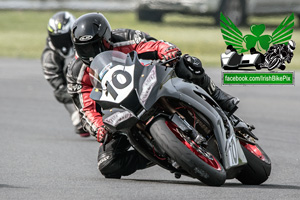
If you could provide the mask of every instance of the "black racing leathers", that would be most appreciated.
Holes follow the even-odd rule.
[[[71,55],[64,57],[51,45],[51,42],[49,38],[47,38],[47,43],[41,57],[42,67],[45,79],[48,81],[54,90],[54,94],[57,100],[62,103],[72,103],[72,100],[70,96],[67,92],[66,87],[67,84],[66,79],[67,65],[71,60],[74,56],[74,53],[71,53]]]
[[[80,122],[79,114],[73,104],[71,97],[67,91],[67,83],[66,78],[67,66],[70,61],[74,58],[74,51],[71,50],[68,55],[63,55],[59,50],[55,49],[51,42],[50,38],[47,37],[46,46],[42,53],[41,57],[41,61],[43,73],[46,80],[47,80],[54,90],[54,95],[57,101],[63,104],[70,115],[72,122],[76,129],[76,133],[80,134],[84,133]]]

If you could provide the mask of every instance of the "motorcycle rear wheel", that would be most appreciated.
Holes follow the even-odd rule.
[[[242,169],[241,173],[237,176],[237,179],[242,183],[248,185],[259,185],[267,180],[271,172],[271,161],[267,155],[262,149],[259,145],[256,144],[255,146],[253,145],[255,149],[254,150],[258,151],[261,156],[259,158],[258,156],[254,154],[243,145],[241,145],[248,162],[246,166]]]
[[[193,177],[208,185],[213,186],[219,186],[223,185],[226,179],[226,173],[223,167],[217,159],[213,156],[213,162],[219,167],[214,168],[202,160],[197,154],[196,149],[191,149],[191,147],[185,142],[183,138],[179,138],[170,129],[166,123],[167,121],[163,118],[158,118],[152,125],[150,128],[150,132],[156,141],[165,151],[171,158],[175,160],[177,164],[178,164]]]

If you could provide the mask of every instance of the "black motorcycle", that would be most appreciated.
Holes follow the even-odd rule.
[[[116,51],[106,51],[95,57],[90,67],[90,77],[94,88],[90,96],[101,106],[104,124],[116,134],[126,134],[133,147],[152,162],[174,173],[176,178],[184,175],[198,179],[207,185],[216,186],[222,186],[226,179],[236,178],[244,184],[261,184],[268,179],[271,169],[271,162],[267,155],[257,143],[257,137],[250,131],[255,128],[249,125],[234,115],[227,116],[217,103],[200,87],[177,76],[174,67],[166,67],[162,62],[154,62],[141,65],[136,52],[126,54]],[[178,62],[177,67],[183,67],[182,62]]]

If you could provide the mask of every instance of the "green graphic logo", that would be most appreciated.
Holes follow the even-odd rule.
[[[294,22],[294,13],[284,19],[278,27],[273,31],[272,35],[263,35],[266,28],[265,24],[253,25],[250,26],[250,30],[252,34],[248,34],[244,36],[242,33],[228,17],[225,17],[222,12],[220,15],[220,23],[222,35],[226,45],[232,45],[236,49],[238,53],[243,53],[249,51],[253,46],[259,51],[263,50],[268,51],[270,44],[288,44],[288,42],[292,37]]]

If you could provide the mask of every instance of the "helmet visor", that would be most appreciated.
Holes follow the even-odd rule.
[[[67,52],[73,45],[71,38],[70,32],[68,32],[68,33],[52,35],[49,35],[52,43],[54,46],[56,48],[64,51],[64,47]]]
[[[84,63],[89,64],[90,64],[94,57],[99,54],[103,50],[103,46],[101,40],[99,39],[91,42],[81,43],[74,43],[75,48],[78,55],[82,60]]]

